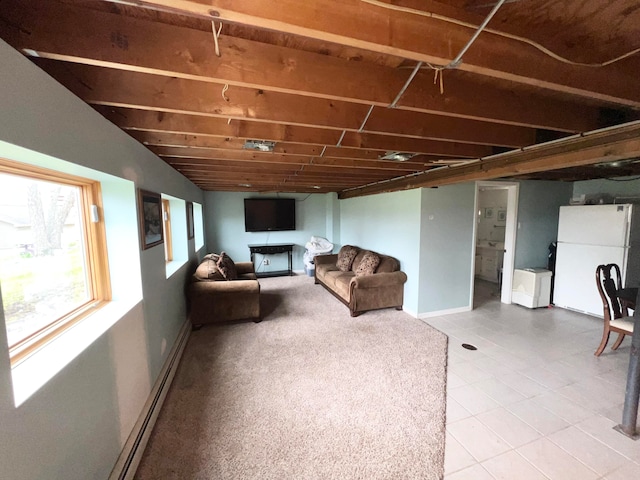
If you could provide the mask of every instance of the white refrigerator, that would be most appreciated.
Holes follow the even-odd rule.
[[[595,274],[596,267],[601,264],[615,263],[620,266],[624,285],[628,287],[637,287],[640,281],[640,205],[622,204],[621,205],[567,206],[560,207],[556,259],[554,297],[554,305],[567,308],[599,317],[603,317],[603,305],[596,286]]]

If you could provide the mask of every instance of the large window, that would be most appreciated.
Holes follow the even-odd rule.
[[[163,225],[164,237],[165,259],[167,263],[172,261],[173,259],[172,235],[171,226],[170,203],[168,199],[162,198],[162,205]]]
[[[109,299],[110,293],[107,270],[107,262],[99,183],[93,181],[14,163],[0,159],[0,284],[5,322],[11,357],[14,364],[94,310],[101,302]]]
[[[203,212],[202,205],[194,202],[193,204],[194,214],[195,241],[195,248],[197,252],[200,249],[204,246],[204,239],[203,216]]]

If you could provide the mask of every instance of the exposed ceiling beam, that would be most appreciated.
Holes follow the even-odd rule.
[[[347,176],[337,176],[317,174],[309,174],[309,175],[293,173],[278,173],[262,174],[258,175],[249,173],[235,172],[226,172],[220,171],[213,175],[208,173],[200,172],[200,175],[193,177],[198,179],[208,178],[213,180],[218,179],[223,179],[232,180],[238,182],[245,182],[250,183],[276,181],[295,178],[295,180],[301,183],[314,184],[320,185],[325,183],[329,183],[333,185],[346,185],[355,186],[363,183],[360,179]]]
[[[108,119],[123,129],[133,131],[142,130],[154,133],[211,136],[217,137],[267,140],[279,142],[300,143],[308,143],[318,145],[336,145],[341,135],[339,131],[319,128],[241,120],[228,120],[219,118],[154,111],[150,111],[95,105],[95,109]],[[494,152],[487,146],[385,135],[351,132],[347,132],[342,141],[342,147],[409,152],[460,158],[465,157],[475,158],[489,155]]]
[[[538,172],[534,173],[519,175],[513,178],[522,179],[537,179],[544,178],[545,180],[566,181],[571,181],[586,180],[603,178],[626,177],[640,175],[640,163],[633,165],[626,165],[619,167],[577,167],[562,169],[551,171],[545,171],[542,176]]]
[[[170,165],[180,171],[189,171],[212,172],[212,176],[218,171],[252,173],[273,172],[284,174],[304,173],[307,174],[320,173],[340,176],[343,175],[383,179],[394,175],[392,171],[383,171],[375,169],[371,169],[336,167],[331,167],[315,165],[296,165],[268,164],[242,161],[238,162],[224,160],[181,159],[173,159],[169,158],[164,160]],[[398,171],[394,174],[399,177],[405,175],[407,171]]]
[[[187,135],[158,132],[138,131],[129,131],[131,136],[145,145],[150,146],[159,146],[193,148],[211,148],[235,150],[242,150],[246,142],[246,139],[221,136]],[[283,142],[277,142],[273,148],[273,153],[277,153],[295,155],[316,156],[321,154],[323,149],[321,145],[317,145]]]
[[[212,0],[205,2],[193,0],[137,0],[124,2],[156,9],[197,16],[213,20],[236,23],[298,35],[439,65],[447,65],[468,41],[473,33],[472,29],[421,15],[396,11],[356,0],[318,0],[302,2],[294,0]],[[483,32],[466,54],[459,68],[465,71],[565,93],[603,100],[633,107],[640,107],[640,91],[637,87],[637,76],[632,66],[626,72],[622,66],[603,68],[580,67],[562,63],[519,41]]]
[[[389,68],[366,62],[355,62],[335,57],[222,35],[219,40],[221,56],[216,56],[212,33],[133,18],[121,15],[49,2],[20,1],[14,2],[12,15],[21,17],[20,28],[8,28],[5,40],[21,51],[41,57],[78,63],[242,87],[382,106],[389,106],[409,75],[407,70]],[[598,128],[598,108],[558,100],[540,94],[483,84],[450,71],[446,81],[446,94],[442,95],[433,84],[431,73],[420,73],[398,103],[398,108],[433,114],[571,132],[582,132]]]
[[[231,88],[225,93],[228,102],[222,96],[223,85],[96,67],[42,59],[37,59],[36,63],[75,94],[90,104],[95,104],[230,118],[249,118],[263,121],[358,131],[368,112],[366,105],[236,87]],[[509,147],[521,147],[535,142],[536,130],[529,128],[384,108],[373,109],[365,128],[367,132],[468,143]]]
[[[232,150],[218,149],[188,148],[159,146],[150,148],[151,151],[162,158],[192,158],[259,162],[269,164],[277,163],[284,164],[309,165],[319,165],[352,168],[370,168],[380,170],[402,171],[409,172],[420,171],[433,166],[428,163],[423,163],[411,161],[404,162],[326,157],[313,157],[294,155],[287,155],[274,153],[243,150],[236,151]]]
[[[94,109],[116,125],[126,130],[141,130],[153,132],[192,135],[207,135],[301,143],[310,143],[320,145],[336,145],[342,133],[337,130],[245,120],[208,117],[195,114],[185,114],[170,112],[145,110],[99,105],[93,105]],[[413,142],[418,140],[406,139]],[[470,147],[479,148],[472,145]]]
[[[134,138],[150,148],[159,147],[208,148],[239,151],[244,150],[246,140],[239,138],[196,135],[187,135],[133,130],[128,133]],[[307,156],[315,157],[320,155],[327,157],[378,160],[386,154],[385,150],[364,149],[349,147],[324,147],[317,145],[282,142],[277,142],[273,147],[272,152],[281,154]],[[420,154],[418,161],[438,160],[444,157],[452,157],[459,159],[461,155],[438,155]]]
[[[341,192],[338,197],[342,199],[365,195],[416,188],[440,186],[470,181],[485,180],[580,166],[623,160],[640,156],[640,122],[632,122],[623,125],[589,133],[584,136],[577,136],[534,146],[530,148],[498,155],[466,165],[436,169],[409,177],[393,180],[383,183],[369,185]]]
[[[277,183],[273,182],[268,184],[266,183],[254,185],[242,185],[233,183],[225,182],[195,181],[194,183],[203,190],[208,191],[248,192],[263,193],[278,193],[283,191],[284,183]],[[298,186],[286,183],[286,192],[291,193],[321,194],[336,191],[330,187],[310,186]]]

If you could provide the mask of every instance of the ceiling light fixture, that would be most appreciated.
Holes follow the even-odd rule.
[[[244,187],[249,188],[247,187],[252,187],[252,185],[250,184],[244,183],[246,184],[238,184],[239,187]]]
[[[402,162],[406,161],[417,155],[415,153],[399,152],[391,151],[387,151],[385,155],[380,156],[379,159],[384,160],[400,161]]]
[[[640,160],[639,158],[630,158],[632,159],[619,160],[608,162],[604,162],[598,163],[594,165],[595,167],[608,168],[618,168],[627,166],[639,162]]]
[[[246,140],[243,146],[243,149],[254,150],[265,152],[273,152],[276,142],[271,141],[255,140]]]

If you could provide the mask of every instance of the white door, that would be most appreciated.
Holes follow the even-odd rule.
[[[598,246],[575,244],[569,244],[558,241],[556,263],[554,291],[554,305],[601,317],[603,316],[603,305],[596,286],[595,274],[597,266],[601,264],[617,263],[620,267],[624,265],[626,250],[621,247]]]

